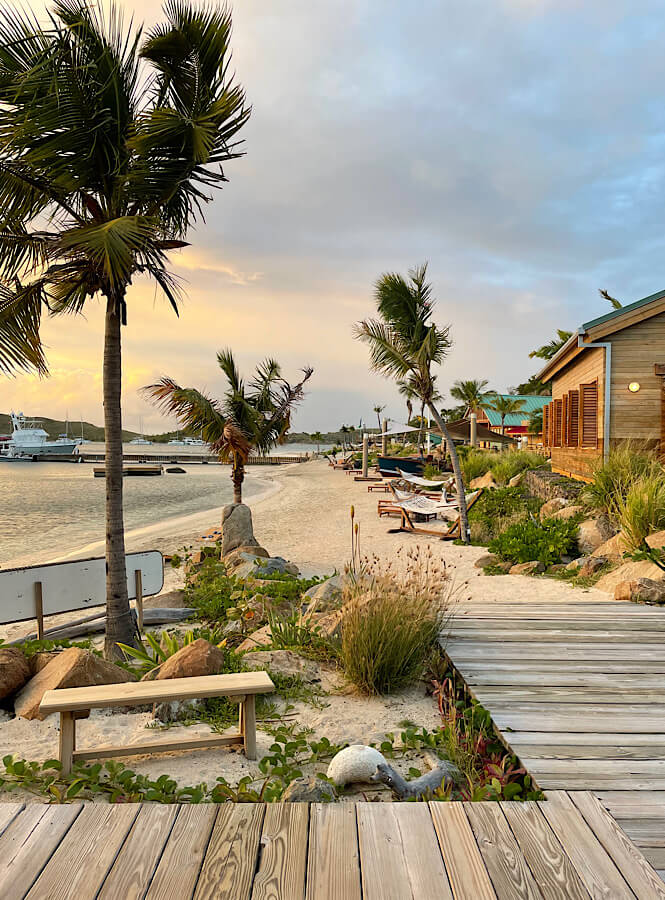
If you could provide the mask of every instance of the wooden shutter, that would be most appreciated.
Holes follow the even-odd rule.
[[[549,418],[549,445],[550,447],[554,446],[554,402],[552,401],[549,405],[549,411],[550,409]]]
[[[549,446],[549,403],[543,407],[542,433],[543,441],[543,446]]]
[[[580,425],[579,429],[580,435],[580,446],[585,447],[597,447],[598,441],[598,390],[597,381],[592,383],[580,385]]]
[[[579,445],[579,390],[574,390],[569,392],[568,416],[569,420],[568,433],[568,446],[575,447]]]
[[[562,399],[562,446],[569,447],[569,425],[568,421],[569,405],[569,398],[568,394],[565,394]]]
[[[554,438],[553,447],[562,447],[562,418],[563,406],[561,398],[554,401]]]

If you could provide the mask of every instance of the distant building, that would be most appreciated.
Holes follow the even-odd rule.
[[[544,409],[544,444],[551,449],[552,467],[554,471],[588,481],[595,463],[619,443],[629,441],[665,453],[665,290],[626,306],[585,323],[544,367],[537,377],[543,381],[552,381],[552,399]]]
[[[528,435],[528,429],[529,419],[531,414],[542,410],[547,403],[551,400],[551,396],[527,395],[494,395],[501,396],[514,400],[520,399],[524,401],[523,409],[520,413],[506,415],[504,423],[505,435],[517,439],[527,436],[530,443],[537,443],[541,441],[541,435]],[[476,410],[478,424],[484,425],[497,433],[501,433],[501,415],[493,409],[481,408]],[[466,410],[468,415],[471,410]]]

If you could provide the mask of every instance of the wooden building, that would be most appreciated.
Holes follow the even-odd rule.
[[[553,471],[588,481],[596,461],[608,454],[610,448],[627,441],[663,453],[665,448],[665,290],[583,324],[537,375],[541,381],[552,381],[552,400],[543,410],[544,443],[551,451]]]
[[[503,425],[505,435],[515,440],[521,440],[528,439],[529,445],[536,444],[542,440],[541,435],[528,432],[530,416],[534,413],[540,412],[550,400],[550,396],[532,395],[496,395],[512,400],[523,400],[523,406],[520,412],[506,415]],[[501,434],[502,426],[500,414],[491,408],[481,407],[476,410],[478,424],[487,427],[497,434]],[[472,410],[468,409],[466,413],[467,417]]]

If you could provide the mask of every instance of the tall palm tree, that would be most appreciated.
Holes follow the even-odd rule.
[[[319,431],[315,431],[311,436],[314,441],[316,441],[317,449],[317,455],[320,449],[320,444],[323,440],[323,434]]]
[[[380,414],[385,410],[386,406],[377,404],[373,407],[373,411],[376,413],[377,417],[379,431],[383,430],[382,429]]]
[[[351,428],[343,423],[340,428],[340,432],[342,435],[342,446],[343,450],[346,449],[347,444],[347,440],[346,436],[351,433]]]
[[[125,29],[119,9],[111,3],[108,13],[86,0],[55,0],[49,24],[44,29],[30,13],[4,7],[0,22],[0,370],[34,369],[45,375],[47,367],[40,335],[41,314],[83,313],[89,299],[102,296],[106,305],[103,362],[103,393],[105,426],[107,615],[105,653],[109,658],[118,655],[117,642],[132,643],[133,627],[127,592],[122,494],[121,327],[127,322],[128,290],[134,278],[142,274],[153,278],[177,313],[179,294],[177,281],[168,267],[168,251],[185,245],[184,238],[212,192],[226,180],[220,164],[240,155],[234,137],[250,116],[242,88],[234,84],[230,66],[231,15],[227,9],[166,0],[164,21],[143,38],[140,30]]]
[[[459,380],[454,383],[450,390],[451,396],[465,406],[465,408],[475,411],[480,408],[487,392],[485,390],[489,382],[483,378],[479,380]]]
[[[499,414],[501,418],[501,435],[505,434],[505,419],[507,415],[516,414],[523,411],[525,403],[523,398],[495,394],[489,396],[482,404],[484,408],[493,410]]]
[[[408,380],[421,402],[428,407],[447,444],[455,476],[459,501],[461,534],[465,543],[470,541],[463,479],[457,453],[445,422],[436,405],[437,394],[432,367],[443,362],[452,343],[449,334],[449,327],[439,327],[432,320],[434,302],[431,285],[426,281],[427,263],[409,271],[407,278],[398,273],[385,273],[376,281],[375,290],[378,318],[364,320],[354,325],[354,336],[369,346],[372,369],[400,382]]]
[[[551,341],[535,349],[529,353],[529,358],[538,358],[546,360],[552,359],[556,354],[572,336],[573,333],[562,329],[557,329],[557,336]]]
[[[413,401],[417,399],[414,391],[408,380],[403,381],[398,381],[398,391],[405,399],[405,403],[407,410],[407,417],[406,424],[410,425],[413,414]]]
[[[222,401],[210,398],[207,394],[194,388],[184,388],[168,377],[163,377],[158,383],[144,387],[142,392],[165,412],[176,417],[182,427],[201,436],[222,462],[230,463],[235,505],[242,503],[242,488],[246,466],[251,450],[264,454],[284,439],[291,423],[291,415],[294,407],[304,396],[304,385],[314,371],[308,367],[303,370],[303,379],[293,387],[282,377],[281,368],[275,360],[267,359],[258,366],[250,383],[246,385],[240,375],[231,350],[226,348],[217,354],[217,361],[227,380],[227,389]]]

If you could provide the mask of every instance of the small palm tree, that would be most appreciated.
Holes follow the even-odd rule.
[[[409,271],[407,278],[398,273],[386,273],[379,278],[375,286],[378,318],[363,320],[354,326],[354,336],[368,345],[372,369],[396,380],[398,384],[407,381],[423,405],[428,407],[446,442],[454,471],[459,501],[461,536],[466,543],[470,542],[463,478],[456,450],[444,420],[436,404],[439,397],[432,368],[443,362],[452,344],[448,327],[439,327],[432,320],[434,302],[431,286],[426,279],[427,263]]]
[[[525,403],[524,399],[520,398],[494,394],[489,396],[482,404],[484,408],[493,410],[499,414],[501,418],[501,435],[505,434],[505,416],[519,413],[523,411]]]
[[[406,424],[410,426],[413,415],[413,402],[416,398],[416,395],[411,385],[408,380],[404,381],[398,381],[398,391],[405,399],[405,403],[407,411],[407,417]]]
[[[29,12],[3,7],[0,29],[0,371],[47,370],[40,330],[42,315],[82,313],[101,295],[106,306],[103,360],[103,397],[105,436],[107,613],[105,655],[118,656],[117,642],[133,643],[134,629],[128,601],[123,514],[121,390],[121,326],[127,323],[130,284],[141,274],[153,278],[177,313],[179,294],[177,281],[169,268],[168,251],[185,246],[184,237],[211,195],[226,179],[220,165],[240,155],[234,137],[250,116],[241,88],[232,84],[230,53],[231,16],[227,9],[166,0],[165,21],[142,38],[140,30],[125,29],[117,6],[78,0],[56,0],[46,29]]]
[[[340,432],[342,435],[342,446],[343,450],[346,449],[347,444],[347,440],[346,436],[350,433],[351,429],[348,425],[343,424],[340,428]]]
[[[242,489],[246,464],[252,451],[264,454],[283,440],[290,426],[293,408],[304,396],[304,385],[314,371],[308,367],[303,370],[303,379],[293,387],[282,376],[279,364],[270,358],[259,365],[251,382],[247,386],[240,376],[231,349],[218,352],[217,361],[226,378],[228,386],[223,401],[217,401],[197,389],[180,387],[173,379],[165,377],[155,384],[145,387],[142,392],[166,413],[175,416],[184,429],[200,434],[221,462],[230,463],[234,504],[242,504]]]
[[[319,430],[311,435],[312,439],[315,440],[317,448],[317,455],[320,449],[320,444],[323,440],[323,435]]]
[[[380,415],[385,410],[386,406],[384,405],[374,405],[373,410],[377,416],[378,428],[380,433],[382,431],[382,427]]]
[[[487,392],[485,390],[488,384],[488,380],[459,380],[454,383],[450,390],[451,396],[472,411],[476,411],[481,407]]]

